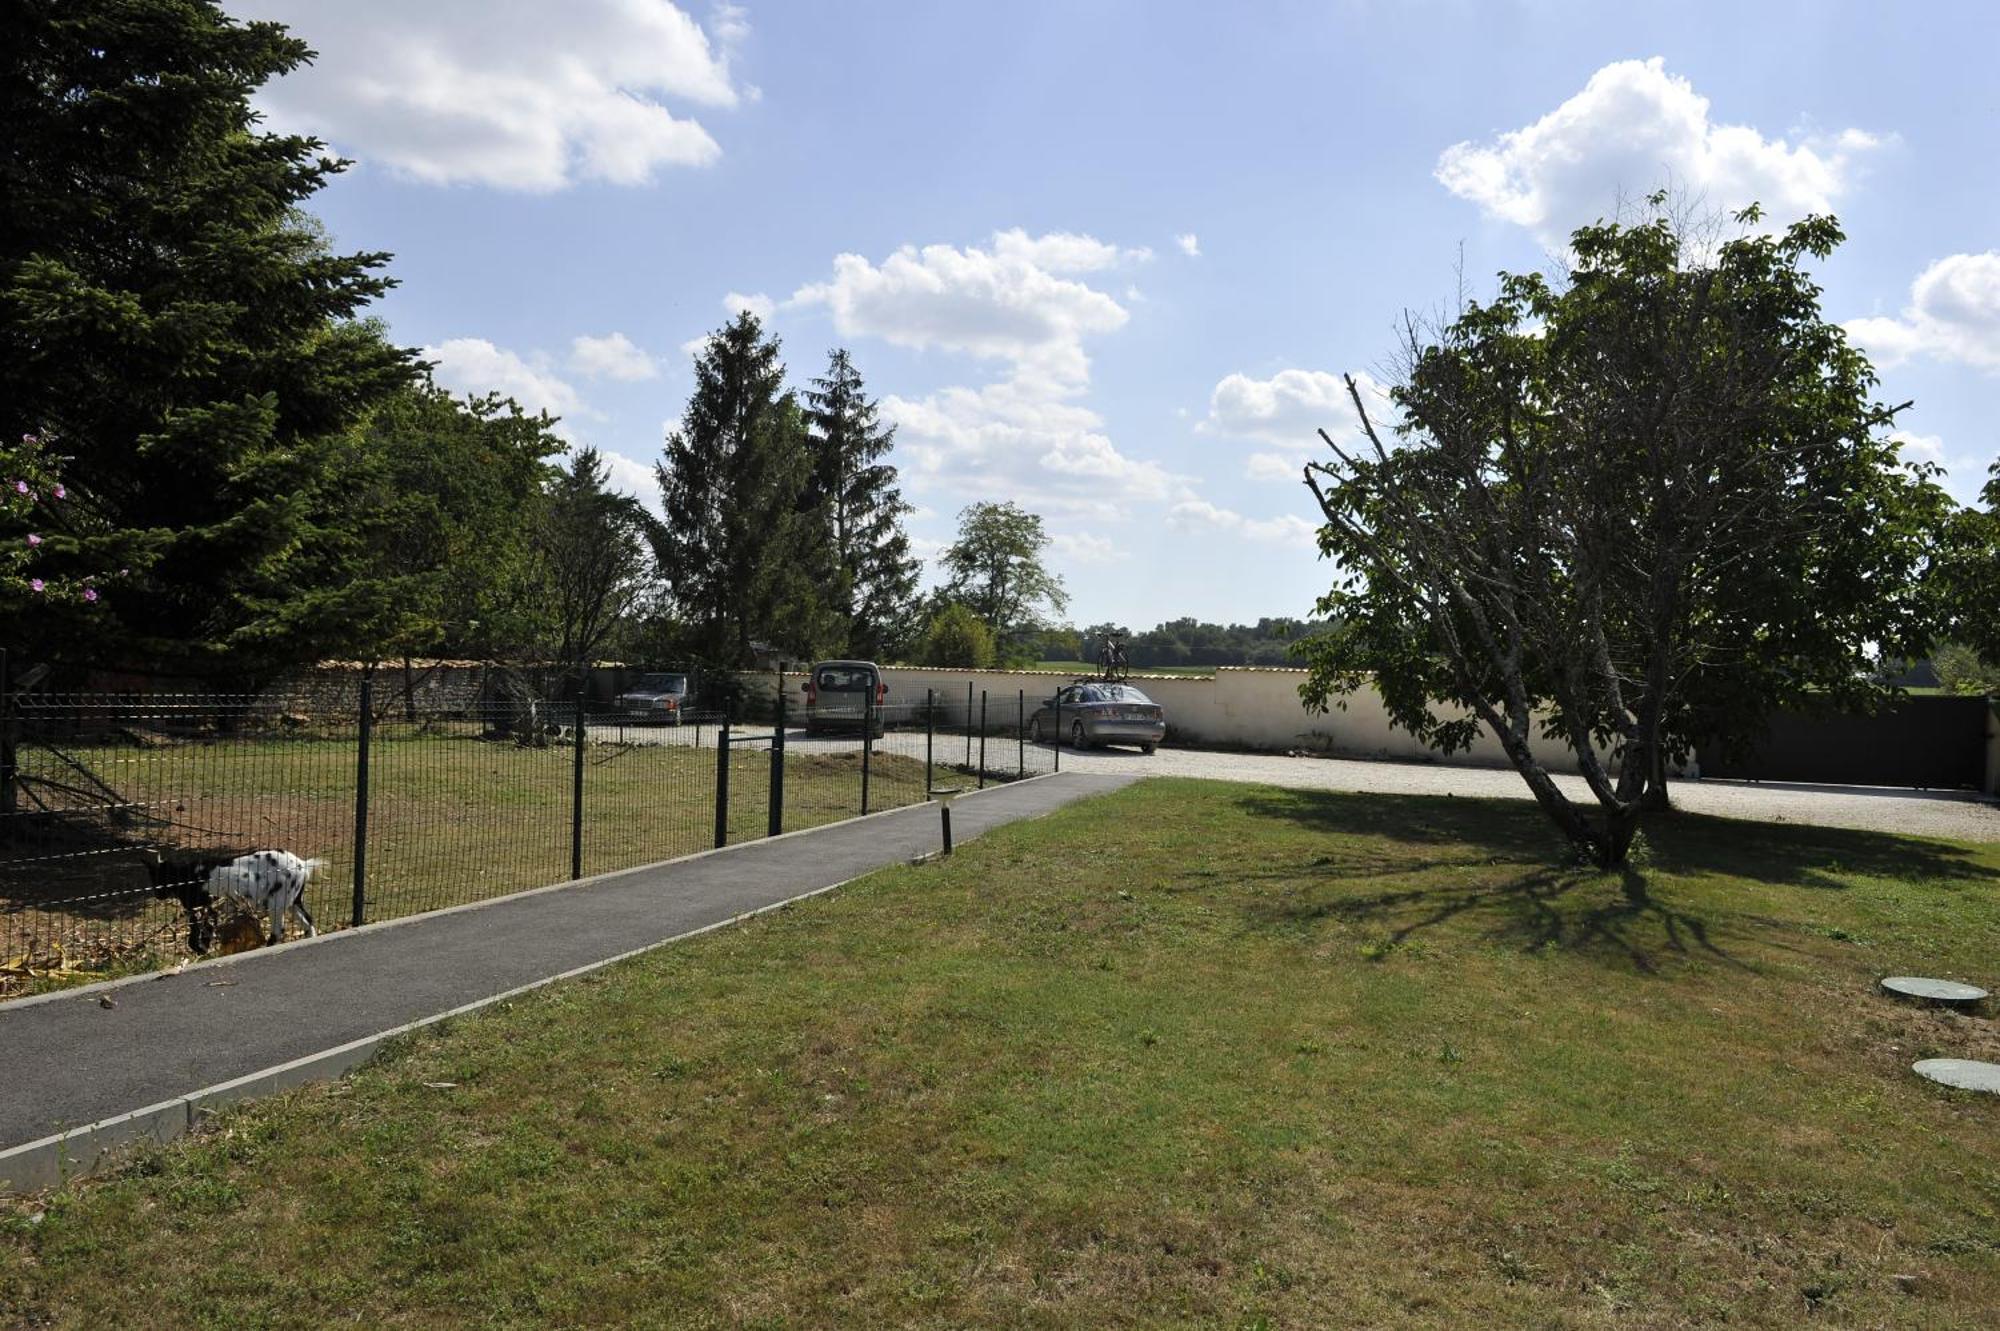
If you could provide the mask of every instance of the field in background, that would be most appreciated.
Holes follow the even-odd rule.
[[[1919,1056],[2000,1057],[1991,1020],[1905,1008],[1874,992],[1880,974],[1909,971],[1990,981],[2000,948],[2000,848],[1677,815],[1657,821],[1632,868],[1610,875],[1561,867],[1544,819],[1521,803],[1358,796],[1158,780],[984,837],[945,863],[889,870],[807,903],[417,1036],[351,1079],[225,1114],[205,1136],[149,1156],[120,1177],[18,1205],[0,1224],[0,1323],[43,1325],[412,1323],[1070,1327],[1075,1326],[1986,1326],[2000,1299],[2000,1103],[1919,1082],[1907,1068]],[[242,1235],[284,1234],[284,1261]]]
[[[1142,676],[1151,674],[1194,677],[1208,677],[1215,673],[1215,667],[1135,667],[1130,670],[1132,676]],[[1096,676],[1100,668],[1096,664],[1077,661],[1043,661],[1035,663],[1032,669],[1070,673],[1080,676]]]

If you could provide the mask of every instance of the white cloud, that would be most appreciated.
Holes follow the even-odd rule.
[[[776,302],[769,296],[763,293],[746,294],[730,291],[721,299],[726,315],[733,319],[740,313],[747,310],[761,322],[768,322],[776,310]]]
[[[557,7],[525,0],[345,0],[337,6],[305,0],[232,0],[230,8],[243,17],[284,21],[321,54],[314,63],[269,84],[255,98],[274,128],[318,135],[361,161],[428,184],[479,184],[509,189],[551,192],[585,180],[639,186],[664,167],[709,165],[720,156],[720,147],[699,122],[669,112],[663,98],[726,109],[754,91],[738,87],[731,68],[734,49],[749,35],[741,9],[718,9],[709,33],[669,0],[571,0]]]
[[[921,398],[885,397],[882,412],[898,428],[898,458],[913,489],[944,488],[962,496],[985,498],[999,492],[1048,509],[1113,518],[1127,514],[1132,503],[1165,501],[1181,481],[1156,463],[1127,457],[1105,435],[1101,418],[1078,400],[1088,389],[1090,368],[1085,339],[1117,331],[1130,317],[1115,298],[1078,277],[1148,260],[1150,253],[1067,232],[1033,237],[1016,230],[995,233],[989,247],[903,246],[878,265],[857,254],[839,255],[831,279],[799,288],[788,304],[826,307],[842,337],[873,336],[914,350],[956,352],[1004,366],[1005,378],[979,387],[951,386]]]
[[[1123,252],[1087,237],[1059,233],[1034,240],[1015,230],[996,234],[992,249],[939,245],[901,247],[879,265],[847,252],[836,257],[831,280],[803,286],[790,298],[795,305],[825,305],[842,337],[873,336],[913,349],[939,348],[1009,362],[1056,387],[1081,388],[1089,374],[1084,338],[1119,330],[1130,317],[1112,296],[1065,275],[1108,266]]]
[[[1540,119],[1482,144],[1461,142],[1445,150],[1435,167],[1436,178],[1455,194],[1479,205],[1487,215],[1527,227],[1552,246],[1564,245],[1571,230],[1612,211],[1617,195],[1639,196],[1666,185],[1685,190],[1710,207],[1732,211],[1754,201],[1763,205],[1770,221],[1779,225],[1810,213],[1829,212],[1852,181],[1856,160],[1884,140],[1857,129],[1803,139],[1794,146],[1781,138],[1767,139],[1753,127],[1713,123],[1709,103],[1685,78],[1668,74],[1659,57],[1610,63],[1594,73],[1582,90]]]
[[[1186,533],[1215,532],[1238,536],[1257,542],[1290,548],[1316,549],[1317,527],[1305,519],[1289,514],[1263,519],[1254,519],[1204,500],[1189,497],[1175,503],[1169,510],[1167,520],[1170,528]]]
[[[623,333],[615,331],[602,337],[580,336],[573,339],[569,367],[586,378],[603,378],[627,382],[651,379],[658,376],[659,366]]]
[[[1124,517],[1133,503],[1164,501],[1176,492],[1183,480],[1154,462],[1126,457],[1102,431],[1102,419],[1088,408],[1010,381],[977,388],[949,387],[915,401],[891,395],[881,401],[883,416],[897,428],[897,460],[909,485],[918,490],[942,488],[960,496],[980,498],[1003,494],[1041,508],[1104,519]]]
[[[1246,461],[1245,474],[1255,480],[1297,481],[1306,462],[1325,451],[1316,431],[1323,429],[1342,444],[1362,436],[1353,405],[1341,376],[1326,371],[1287,369],[1261,380],[1237,372],[1224,377],[1212,391],[1208,416],[1195,427],[1201,433],[1274,445],[1276,449],[1253,452]],[[1393,419],[1393,410],[1385,387],[1364,372],[1354,376],[1379,430]]]
[[[1987,370],[2000,370],[2000,250],[1977,254],[1955,254],[1932,263],[1912,284],[1910,303],[1899,318],[1868,317],[1850,321],[1844,326],[1851,337],[1863,346],[1880,366],[1894,366],[1919,355],[1968,364]]]
[[[579,393],[538,359],[532,362],[483,338],[457,338],[420,349],[423,360],[434,362],[433,377],[438,384],[456,392],[480,395],[495,393],[515,399],[527,412],[545,411],[567,419],[588,414]],[[569,437],[568,430],[557,431]]]
[[[1943,439],[1937,435],[1921,435],[1899,429],[1890,435],[1891,440],[1899,445],[1899,450],[1905,462],[1925,462],[1941,464],[1945,462]]]
[[[1102,564],[1122,561],[1130,556],[1109,537],[1091,533],[1057,533],[1052,536],[1051,544],[1059,560],[1065,564]]]
[[[1174,241],[1184,255],[1191,258],[1200,257],[1201,253],[1198,237],[1194,232],[1177,234]]]
[[[653,466],[609,450],[601,450],[600,454],[608,469],[610,487],[638,498],[643,505],[657,517],[664,518],[661,495]]]

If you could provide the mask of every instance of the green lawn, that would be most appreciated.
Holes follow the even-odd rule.
[[[18,1204],[0,1224],[0,1323],[31,1325],[642,1325],[666,1327],[1989,1326],[2000,1303],[2000,1101],[1940,1090],[1907,1072],[1925,1054],[2000,1058],[1991,1021],[1901,1007],[1872,992],[1878,975],[1908,971],[1991,981],[2000,946],[2000,848],[1675,816],[1653,825],[1640,865],[1612,876],[1559,867],[1539,815],[1524,803],[1349,796],[1159,780],[988,836],[945,863],[894,869],[740,928],[670,948],[412,1039],[348,1080],[224,1114],[202,1138],[148,1155],[119,1177]]]

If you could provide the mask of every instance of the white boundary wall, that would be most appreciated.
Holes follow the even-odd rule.
[[[1346,707],[1321,714],[1308,713],[1297,692],[1308,674],[1300,668],[1220,667],[1213,676],[1152,675],[1135,670],[1131,680],[1165,709],[1170,742],[1272,751],[1309,750],[1338,756],[1413,761],[1444,761],[1455,765],[1509,767],[1500,745],[1483,729],[1471,749],[1443,759],[1406,732],[1391,727],[1383,703],[1372,686],[1346,696]],[[884,666],[891,705],[922,703],[926,689],[935,689],[941,701],[964,700],[969,681],[976,702],[979,691],[985,689],[993,722],[1012,717],[1018,694],[1025,693],[1028,712],[1077,676],[1051,671],[961,670]],[[1575,772],[1575,760],[1562,743],[1535,738],[1533,747],[1552,770]],[[804,672],[788,674],[789,702],[796,706]]]

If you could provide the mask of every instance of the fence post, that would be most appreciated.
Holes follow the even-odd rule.
[[[585,766],[585,720],[587,675],[580,670],[575,699],[572,790],[571,861],[571,876],[573,881],[582,877],[584,816],[583,811]]]
[[[730,722],[728,711],[724,710],[716,741],[717,765],[714,846],[720,848],[726,847],[729,801]]]
[[[934,787],[933,769],[935,702],[935,690],[927,687],[925,708],[926,724],[925,792],[927,800],[933,798],[931,792]]]
[[[972,762],[972,736],[971,732],[974,683],[969,679],[967,683],[967,698],[965,708],[964,719],[966,730],[965,766],[970,766]]]
[[[1060,773],[1062,736],[1062,691],[1059,686],[1054,702],[1053,771]]]
[[[872,752],[874,691],[872,687],[864,692],[864,698],[862,736],[863,740],[861,774],[861,798],[860,813],[865,816],[869,810],[870,782],[870,757]]]
[[[980,694],[979,723],[979,762],[977,786],[980,790],[984,788],[986,765],[987,717],[987,691],[981,689]]]
[[[782,833],[783,817],[786,705],[785,662],[779,661],[777,670],[774,727],[771,749],[769,781],[767,835],[774,838]]]
[[[1017,777],[1025,777],[1025,689],[1017,691]]]
[[[13,701],[11,689],[11,678],[8,672],[8,651],[0,647],[0,815],[13,814],[17,808],[17,784],[18,762],[13,723]]]
[[[359,689],[359,720],[356,769],[356,788],[351,925],[359,928],[365,921],[366,860],[370,778],[369,774],[372,724],[373,667],[364,670]]]

